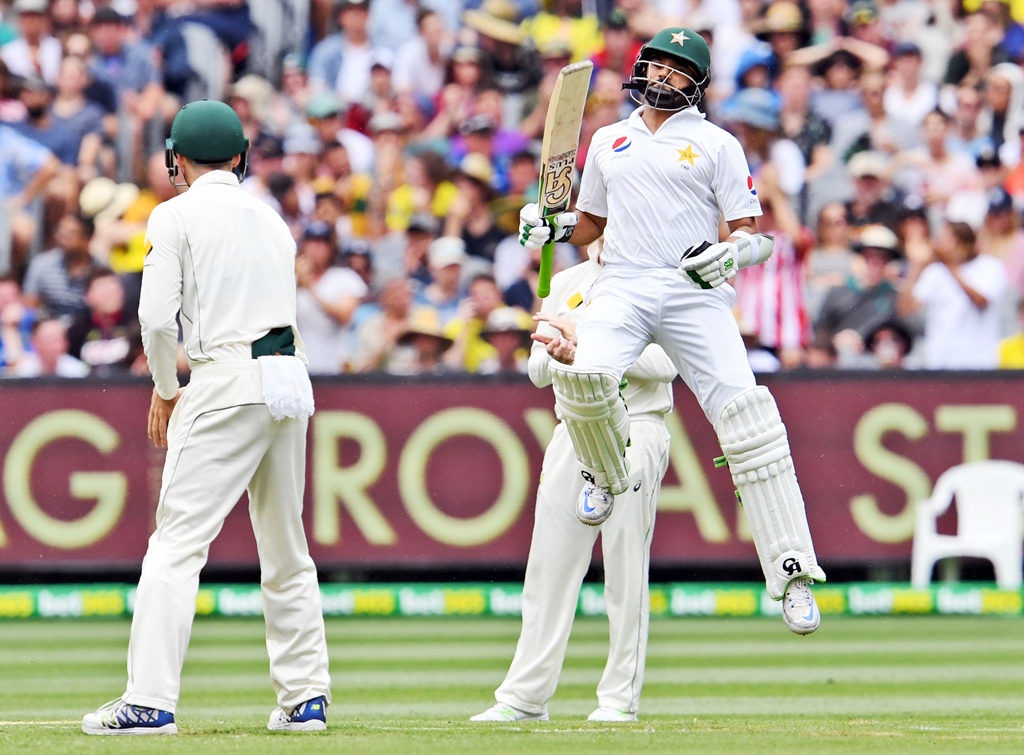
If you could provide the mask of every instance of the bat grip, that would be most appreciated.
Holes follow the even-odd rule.
[[[545,244],[542,248],[538,280],[537,293],[539,298],[546,298],[550,292],[550,283],[552,275],[554,248],[553,242]]]

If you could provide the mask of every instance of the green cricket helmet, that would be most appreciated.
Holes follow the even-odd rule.
[[[197,163],[204,164],[216,164],[228,162],[237,155],[241,155],[240,173],[244,176],[249,141],[244,135],[240,119],[231,107],[222,102],[203,99],[187,104],[176,115],[172,124],[170,136],[165,142],[165,162],[173,178],[177,171],[173,155],[182,155]]]
[[[710,82],[711,55],[708,45],[699,33],[691,29],[680,27],[670,27],[660,31],[646,44],[642,47],[634,65],[629,83],[623,85],[638,104],[645,104],[655,109],[674,111],[698,105],[701,101]],[[666,57],[678,63],[671,68],[690,80],[691,84],[681,89],[667,83],[668,75],[660,79],[651,79],[648,72],[648,65],[653,59]]]

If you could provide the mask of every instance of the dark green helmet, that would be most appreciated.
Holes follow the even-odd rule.
[[[184,105],[174,119],[170,136],[164,144],[169,153],[182,155],[198,163],[213,164],[227,162],[237,155],[245,153],[250,145],[244,134],[240,119],[231,107],[222,102],[204,99]]]
[[[630,83],[623,86],[640,94],[633,99],[657,109],[674,110],[699,105],[710,82],[711,55],[707,43],[699,33],[691,29],[680,27],[670,27],[660,31],[642,48],[634,65]],[[680,62],[679,70],[692,80],[692,85],[679,89],[658,81],[652,82],[648,75],[648,64],[654,57],[668,56]]]

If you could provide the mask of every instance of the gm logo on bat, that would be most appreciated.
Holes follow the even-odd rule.
[[[542,198],[544,207],[550,209],[559,208],[563,205],[568,206],[572,183],[571,178],[575,154],[571,159],[560,160],[549,163],[545,172],[544,189]]]

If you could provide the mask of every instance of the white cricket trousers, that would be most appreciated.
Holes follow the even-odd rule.
[[[128,656],[128,681],[125,702],[174,712],[179,698],[181,670],[190,636],[201,569],[206,563],[209,547],[244,490],[248,490],[250,516],[261,567],[261,586],[271,678],[279,705],[286,710],[319,695],[329,696],[328,657],[316,569],[308,550],[301,517],[305,472],[306,420],[288,419],[276,423],[264,402],[258,360],[205,364],[196,369],[172,416],[155,531],[150,538],[135,601]]]
[[[609,621],[610,643],[608,659],[597,689],[598,704],[633,713],[638,711],[645,666],[649,616],[648,566],[660,483],[667,469],[670,438],[662,415],[639,415],[632,418],[631,445],[627,452],[631,469],[629,491],[616,496],[613,515],[599,528],[582,524],[575,516],[576,501],[583,483],[570,438],[563,424],[559,423],[545,453],[537,499],[534,526],[523,591],[522,630],[509,671],[494,695],[497,701],[531,713],[543,714],[556,690],[577,605],[581,586],[589,566],[595,541],[601,533],[605,583],[605,606]]]
[[[732,308],[736,297],[735,289],[727,285],[708,290],[696,290],[674,269],[639,269],[608,266],[602,270],[590,293],[590,301],[577,328],[578,343],[573,366],[578,371],[609,373],[620,379],[650,341],[661,346],[697,399],[707,418],[718,432],[723,409],[738,395],[756,385]]]

